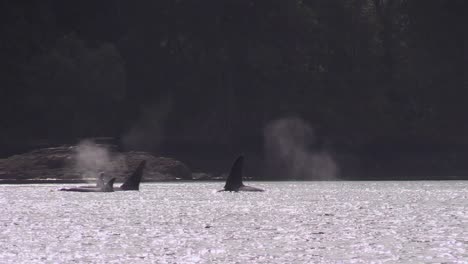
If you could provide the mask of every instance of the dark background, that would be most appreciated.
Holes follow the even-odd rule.
[[[218,170],[227,166],[240,151],[250,157],[248,169],[266,179],[282,179],[282,176],[263,175],[260,168],[264,157],[264,129],[271,121],[285,117],[300,117],[314,128],[317,141],[313,147],[330,149],[340,166],[342,179],[468,179],[468,112],[467,47],[468,1],[460,0],[248,0],[149,0],[131,1],[117,0],[43,1],[1,0],[0,5],[0,153],[3,157],[41,146],[76,142],[79,138],[109,136],[124,149],[143,150],[176,157],[186,162],[195,170]]]

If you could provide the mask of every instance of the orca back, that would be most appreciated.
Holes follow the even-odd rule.
[[[125,190],[139,190],[139,186],[142,178],[144,169],[146,164],[146,160],[142,160],[139,164],[135,171],[130,175],[128,176],[124,182],[120,187],[120,189]]]
[[[243,178],[243,166],[244,158],[241,154],[235,161],[231,168],[231,170],[227,178],[224,188],[225,191],[238,191],[241,186],[242,188],[243,184],[242,180]]]

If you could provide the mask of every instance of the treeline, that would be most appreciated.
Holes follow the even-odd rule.
[[[263,143],[263,129],[272,120],[286,116],[301,117],[313,126],[318,137],[332,145],[358,148],[382,144],[395,146],[420,145],[468,145],[468,139],[468,100],[466,54],[468,15],[468,2],[461,0],[323,0],[143,0],[139,1],[109,0],[60,1],[56,0],[30,1],[0,1],[0,99],[0,143],[14,140],[72,138],[88,136],[119,136],[129,147],[152,148],[160,144],[223,146],[242,149],[251,148],[260,149]]]

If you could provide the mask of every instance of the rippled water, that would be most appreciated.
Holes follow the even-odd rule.
[[[255,182],[249,184],[267,189],[265,193],[216,193],[223,183],[171,183],[143,184],[140,192],[88,193],[58,192],[59,185],[0,185],[0,263],[114,262],[137,263],[193,263],[234,262],[245,263],[378,262],[468,262],[468,182],[453,181],[449,182]]]

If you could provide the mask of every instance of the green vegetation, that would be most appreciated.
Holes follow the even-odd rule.
[[[319,136],[338,146],[364,147],[375,144],[415,145],[468,145],[468,123],[466,117],[468,96],[466,66],[466,33],[468,2],[461,0],[221,0],[193,1],[189,0],[95,1],[23,1],[11,0],[0,3],[1,28],[0,61],[0,115],[0,140],[47,138],[71,138],[85,136],[122,136],[130,130],[146,109],[157,109],[159,104],[170,105],[170,109],[165,109],[164,136],[166,142],[221,145],[243,148],[262,144],[263,129],[270,121],[286,115],[299,116],[311,123]]]

